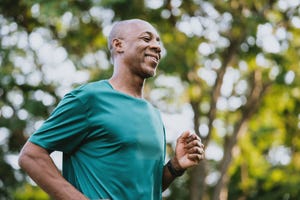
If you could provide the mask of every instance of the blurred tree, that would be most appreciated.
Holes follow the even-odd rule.
[[[210,1],[196,0],[152,0],[146,1],[124,0],[88,0],[84,1],[76,0],[48,1],[28,0],[24,1],[12,0],[3,0],[0,4],[0,64],[0,132],[4,142],[0,143],[3,152],[0,157],[1,166],[8,166],[0,170],[0,192],[4,199],[13,198],[13,193],[20,196],[20,190],[13,189],[27,181],[26,175],[22,177],[17,167],[13,167],[12,156],[17,154],[27,138],[42,122],[49,114],[65,92],[79,84],[108,77],[112,73],[105,38],[113,21],[131,18],[140,18],[149,21],[159,30],[166,52],[160,64],[158,77],[148,81],[146,97],[164,112],[181,112],[183,103],[188,104],[193,113],[193,127],[196,133],[201,136],[207,148],[207,158],[200,166],[193,169],[171,186],[169,195],[166,199],[189,199],[193,200],[206,199],[295,199],[300,195],[297,186],[300,182],[300,138],[299,130],[300,124],[299,105],[300,101],[299,76],[300,72],[299,63],[300,32],[299,3],[280,0],[249,1],[245,0]],[[162,84],[160,79],[171,79],[177,84]],[[154,88],[151,92],[148,87]]]
[[[28,182],[27,184],[25,184],[21,187],[18,188],[15,192],[13,198],[15,200],[50,200],[50,198],[47,193],[40,189],[39,187],[30,185]]]

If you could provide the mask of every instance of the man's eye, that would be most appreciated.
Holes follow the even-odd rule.
[[[147,42],[149,42],[151,39],[148,37],[144,37],[143,40]]]

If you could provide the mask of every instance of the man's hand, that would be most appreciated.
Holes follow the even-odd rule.
[[[203,158],[204,160],[204,146],[201,142],[201,139],[195,134],[190,133],[190,131],[186,131],[182,133],[182,134],[177,140],[176,146],[175,149],[175,156],[165,165],[163,173],[163,180],[162,189],[164,190],[169,187],[169,186],[176,177],[182,175],[180,174],[184,172],[184,170],[190,167],[198,165]],[[171,165],[169,165],[169,162],[171,162]],[[176,173],[174,173],[174,170],[176,170]]]
[[[190,167],[198,165],[203,158],[204,160],[204,146],[201,142],[201,139],[195,134],[190,133],[190,131],[186,131],[182,133],[182,134],[177,140],[176,146],[175,149],[175,157],[171,160],[172,164],[176,170],[181,170],[186,169]]]

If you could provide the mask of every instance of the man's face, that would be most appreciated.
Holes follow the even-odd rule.
[[[129,24],[124,38],[124,60],[126,64],[130,67],[131,72],[144,78],[155,76],[157,67],[161,56],[160,54],[161,50],[160,38],[156,30],[149,24],[145,22],[135,22],[137,23]]]

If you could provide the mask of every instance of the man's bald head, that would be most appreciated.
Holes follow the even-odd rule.
[[[113,44],[113,40],[116,39],[124,39],[129,32],[134,31],[137,26],[142,25],[146,25],[151,27],[156,31],[154,27],[149,23],[143,20],[139,19],[129,19],[131,20],[126,20],[120,21],[114,24],[108,37],[108,47],[110,51],[113,60],[113,58],[115,53],[114,51]]]

